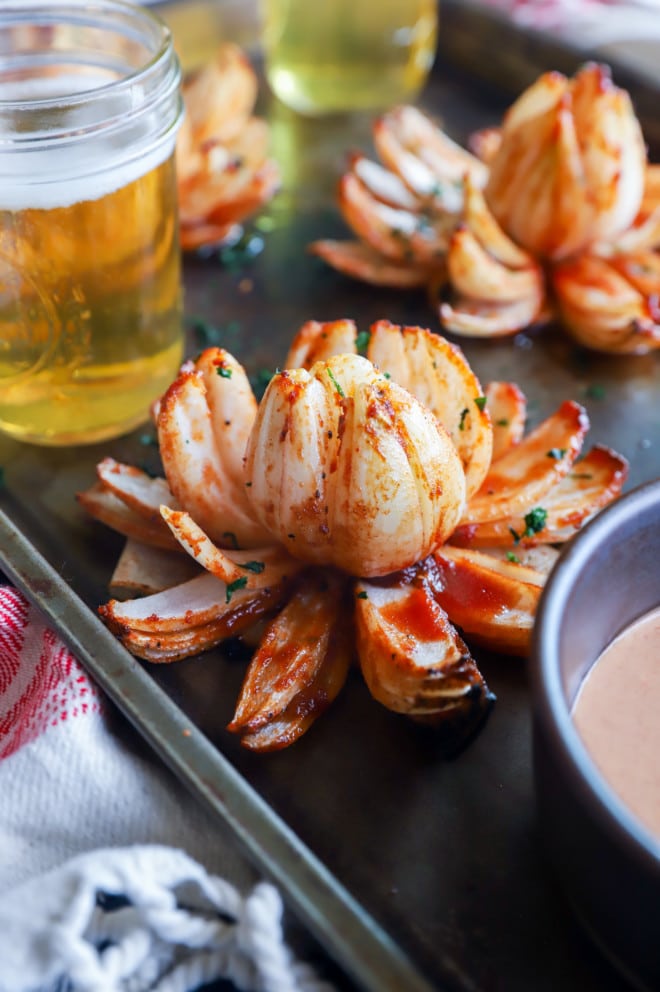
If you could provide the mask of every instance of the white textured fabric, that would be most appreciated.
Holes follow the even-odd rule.
[[[564,37],[573,45],[587,49],[606,44],[630,40],[648,40],[660,38],[660,0],[480,0],[484,5],[500,9],[520,25],[550,31],[559,37]]]
[[[215,873],[226,874],[240,887],[253,884],[257,876],[222,837],[221,827],[192,798],[123,723],[121,719],[102,706],[44,729],[43,733],[0,762],[0,892],[53,867],[76,854],[112,845],[154,843],[180,846]]]
[[[216,821],[189,794],[104,699],[81,666],[43,620],[42,615],[13,588],[0,586],[0,992],[189,992],[217,978],[230,978],[236,989],[251,992],[319,992],[326,988],[309,968],[294,960],[282,936],[280,896],[272,886],[261,882]]]
[[[260,882],[245,899],[224,879],[208,875],[202,867],[179,850],[155,846],[136,846],[124,849],[101,850],[75,858],[67,864],[5,893],[0,906],[0,992],[53,992],[66,987],[77,992],[186,992],[218,978],[230,979],[243,992],[323,992],[331,987],[318,980],[310,968],[296,961],[283,941],[280,897],[273,886]]]

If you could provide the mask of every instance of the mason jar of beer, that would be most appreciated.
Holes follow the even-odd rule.
[[[127,432],[148,418],[150,404],[168,385],[182,360],[183,340],[174,148],[182,113],[180,71],[168,28],[147,10],[119,0],[16,0],[0,5],[0,429],[18,439],[49,445],[89,443]]]

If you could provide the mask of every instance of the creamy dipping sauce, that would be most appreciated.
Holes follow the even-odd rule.
[[[660,606],[636,621],[619,635],[603,652],[592,667],[579,690],[572,713],[575,725],[593,760],[609,785],[643,824],[660,838]]]

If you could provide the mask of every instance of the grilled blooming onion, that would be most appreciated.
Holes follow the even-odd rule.
[[[177,137],[176,155],[181,246],[186,251],[207,245],[235,239],[241,232],[240,224],[269,200],[279,188],[280,178],[277,164],[268,156],[269,128],[266,122],[253,114],[258,85],[256,75],[247,57],[237,45],[225,42],[219,47],[216,57],[184,82],[182,92],[186,113]]]
[[[185,365],[158,405],[156,416],[164,478],[157,478],[107,457],[97,466],[98,482],[77,497],[90,514],[128,537],[112,583],[133,598],[113,599],[99,609],[103,618],[133,655],[157,663],[186,658],[238,634],[258,640],[229,729],[254,751],[281,748],[297,739],[340,692],[355,655],[372,696],[390,709],[438,727],[452,741],[462,740],[480,724],[493,699],[463,637],[501,653],[526,654],[536,603],[559,544],[620,491],[627,472],[625,459],[597,445],[576,464],[589,425],[583,408],[565,401],[554,414],[525,435],[525,397],[515,384],[493,381],[484,392],[460,350],[428,330],[379,322],[359,336],[352,320],[305,323],[294,340],[283,371],[274,375],[258,407],[243,368],[227,351],[212,347]]]
[[[374,122],[373,139],[381,164],[355,154],[339,185],[339,208],[358,241],[317,241],[309,248],[343,273],[374,284],[403,288],[426,286],[438,304],[443,327],[458,335],[484,337],[508,335],[555,317],[580,344],[609,353],[644,353],[660,347],[660,166],[648,165],[641,129],[627,93],[613,85],[604,66],[590,64],[570,79],[554,71],[544,74],[508,109],[501,126],[472,136],[475,155],[455,144],[422,113],[412,106],[397,107]]]

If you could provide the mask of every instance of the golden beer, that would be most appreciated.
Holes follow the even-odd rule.
[[[437,0],[334,0],[318,3],[307,0],[262,0],[267,78],[276,95],[292,109],[309,114],[378,108],[413,99],[425,81],[435,55],[437,28]]]
[[[0,70],[0,429],[20,439],[46,444],[89,443],[125,432],[147,419],[150,403],[162,393],[172,379],[182,359],[183,341],[174,144],[180,115],[179,74],[169,41],[160,82],[147,80],[131,93],[132,78],[122,87],[123,74],[92,66],[36,67],[33,79]],[[135,9],[135,18],[148,26],[144,50],[120,47],[122,58],[152,59],[148,44],[167,30],[148,13]],[[119,8],[126,18],[127,5],[101,0],[110,20]],[[1,146],[5,128],[11,132],[14,146],[6,153]],[[113,36],[106,22],[103,45],[112,46]],[[66,10],[84,7],[83,2],[66,3]],[[30,147],[23,134],[37,134]],[[37,43],[43,51],[43,31]]]

